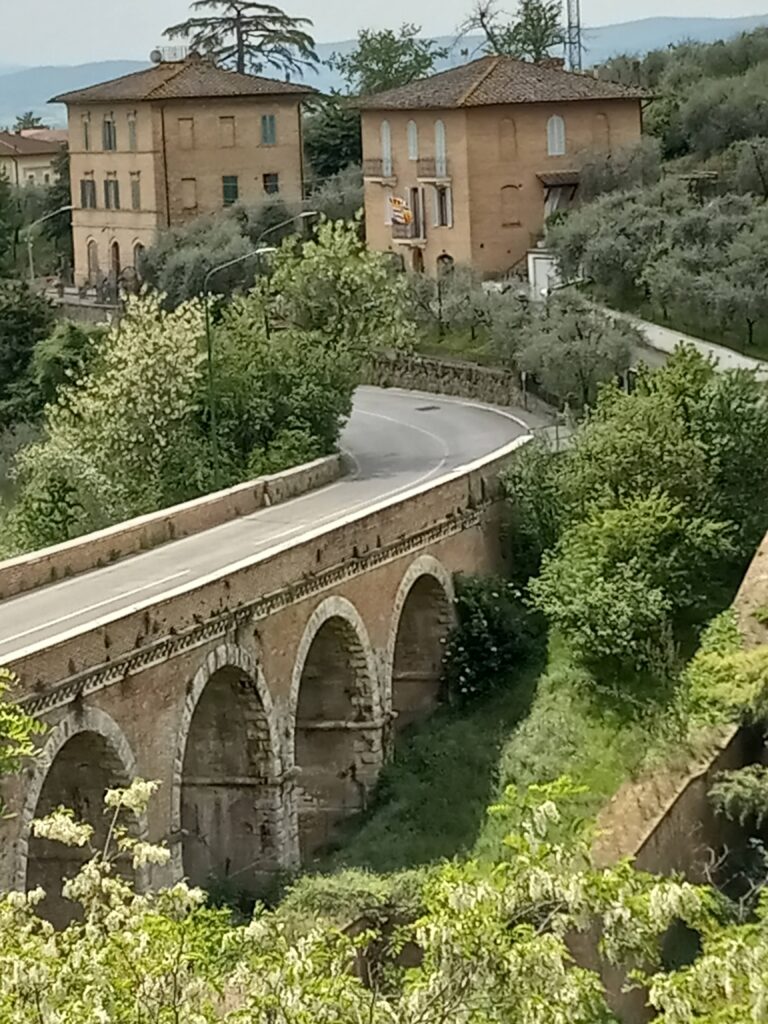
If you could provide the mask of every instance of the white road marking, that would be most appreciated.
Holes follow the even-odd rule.
[[[127,591],[123,591],[112,597],[82,608],[53,620],[48,620],[42,624],[19,633],[3,638],[3,643],[14,641],[41,631],[49,627],[63,623],[79,616],[119,601],[126,597],[145,591],[191,574],[189,570],[185,570]]]

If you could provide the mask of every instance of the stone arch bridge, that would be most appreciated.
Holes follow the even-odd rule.
[[[184,877],[203,885],[213,876],[246,891],[258,891],[270,875],[306,862],[331,839],[339,820],[363,809],[399,730],[432,711],[438,701],[444,640],[454,621],[454,574],[493,570],[499,566],[498,475],[519,442],[512,442],[471,464],[256,555],[219,574],[136,605],[24,651],[9,661],[19,680],[17,698],[49,725],[37,757],[5,789],[15,817],[1,824],[0,884],[22,888],[40,884],[52,893],[50,914],[57,915],[55,890],[85,856],[31,837],[30,821],[63,803],[97,824],[104,790],[138,776],[160,780],[161,788],[139,830],[153,841],[167,841],[173,854],[169,866],[156,870],[155,884]]]

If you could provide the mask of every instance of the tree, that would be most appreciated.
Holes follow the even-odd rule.
[[[72,204],[70,170],[70,159],[68,149],[64,149],[54,158],[52,166],[54,174],[53,182],[46,191],[42,215],[53,214]],[[71,223],[71,214],[61,213],[46,220],[41,227],[43,235],[53,242],[59,261],[59,270],[65,273],[74,264],[73,237]]]
[[[338,95],[332,95],[323,99],[315,101],[305,115],[304,132],[304,143],[307,160],[313,176],[321,182],[337,174],[351,165],[362,165],[362,142],[360,113],[350,105],[348,100]]]
[[[437,46],[432,40],[419,38],[420,26],[405,23],[401,26],[398,32],[389,29],[377,31],[369,29],[359,30],[356,48],[346,54],[334,53],[328,62],[329,66],[338,72],[344,78],[349,92],[360,95],[367,95],[402,86],[431,73],[434,69],[436,62],[447,58],[448,50]]]
[[[473,12],[462,27],[462,34],[481,31],[485,39],[484,48],[486,53],[505,55],[536,62],[540,62],[548,57],[552,48],[564,43],[565,37],[562,25],[562,6],[559,0],[519,0],[517,12],[513,17],[500,9],[496,0],[478,0]]]
[[[728,524],[686,515],[685,506],[658,492],[630,500],[618,507],[598,511],[564,532],[557,544],[544,558],[540,575],[529,584],[534,601],[578,657],[616,671],[616,677],[660,666],[676,633],[682,612],[703,602],[710,576],[731,551]]]
[[[534,375],[550,393],[574,406],[585,407],[594,403],[599,385],[607,381],[616,380],[625,374],[632,362],[634,351],[641,342],[640,334],[625,321],[612,321],[602,313],[572,299],[553,298],[547,303],[514,338],[517,346],[515,361],[519,368]]]
[[[207,13],[169,27],[164,34],[171,39],[181,38],[188,39],[192,48],[211,55],[219,64],[232,66],[240,73],[260,73],[268,66],[286,74],[300,73],[307,68],[314,68],[318,61],[313,37],[305,30],[313,26],[309,19],[291,17],[277,6],[245,0],[194,0],[190,9]]]
[[[748,923],[739,922],[731,906],[709,887],[643,873],[627,862],[599,870],[592,861],[590,825],[578,819],[569,827],[585,790],[565,777],[543,785],[508,789],[491,811],[506,831],[505,857],[490,870],[476,862],[439,864],[421,878],[417,895],[420,912],[399,923],[394,943],[385,921],[354,937],[320,914],[298,922],[280,912],[258,908],[249,924],[232,925],[227,912],[206,908],[203,893],[182,883],[136,895],[125,871],[168,863],[170,852],[131,833],[136,816],[144,813],[157,784],[137,779],[127,788],[106,791],[105,802],[109,838],[104,849],[92,848],[94,827],[62,808],[32,824],[34,836],[83,849],[89,857],[77,876],[65,882],[64,893],[77,909],[73,922],[57,931],[37,915],[43,892],[9,893],[0,899],[0,943],[6,968],[0,975],[0,1004],[6,1024],[27,1024],[30,1019],[71,1024],[84,1020],[127,1021],[194,1021],[200,1024],[234,1024],[242,1020],[289,1024],[332,1019],[337,1024],[440,1024],[454,1020],[541,1024],[554,1020],[577,1024],[609,1024],[614,1021],[598,969],[578,963],[569,947],[592,931],[600,933],[599,963],[643,985],[665,1024],[687,1024],[691,1019],[757,1021],[768,992],[768,945],[764,902]],[[678,922],[700,934],[703,951],[691,967],[666,970],[662,954],[665,935]],[[414,966],[399,955],[405,943],[420,951]],[[365,963],[372,964],[370,981],[360,975]]]
[[[54,324],[53,309],[48,301],[36,293],[32,292],[26,283],[0,279],[0,427],[8,426],[18,421],[33,417],[41,407],[33,385],[28,376],[28,371],[36,344],[48,335]]]
[[[25,130],[40,128],[44,128],[45,126],[41,118],[32,111],[27,111],[17,117],[13,129],[14,132],[18,133]]]
[[[658,140],[645,136],[637,144],[616,148],[609,151],[589,151],[581,156],[579,195],[580,202],[588,202],[602,194],[655,185],[661,179],[661,157]]]
[[[0,780],[19,772],[25,760],[35,754],[34,737],[44,731],[42,723],[30,717],[16,704],[5,700],[6,695],[16,681],[12,673],[0,666]],[[6,808],[0,796],[0,819],[6,814]]]

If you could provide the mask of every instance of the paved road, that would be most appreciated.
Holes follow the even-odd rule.
[[[353,472],[339,481],[311,493],[102,568],[0,602],[0,664],[9,662],[30,648],[41,646],[73,631],[85,630],[97,619],[117,614],[138,602],[162,595],[304,533],[446,474],[500,448],[527,432],[521,410],[518,417],[461,400],[367,387],[357,391],[353,414],[345,429],[341,444],[354,462]]]

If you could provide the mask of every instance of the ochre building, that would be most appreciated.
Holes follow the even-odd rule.
[[[487,56],[462,66],[361,100],[367,237],[371,249],[403,254],[407,267],[434,273],[440,265],[470,264],[489,277],[517,269],[541,237],[547,215],[570,204],[577,193],[580,163],[587,151],[611,151],[640,141],[642,124],[641,93],[584,74],[567,72],[557,60],[534,64],[507,57]]]
[[[302,200],[302,170],[301,100],[313,90],[305,86],[223,70],[204,58],[194,55],[180,61],[161,63],[143,71],[54,98],[68,106],[76,285],[84,286],[137,267],[142,250],[152,244],[159,230],[179,225],[197,216],[214,213],[238,202],[256,204],[277,196],[290,204]]]

